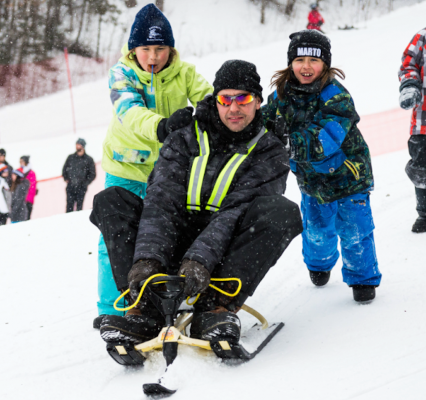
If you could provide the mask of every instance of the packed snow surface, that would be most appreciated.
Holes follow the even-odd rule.
[[[285,322],[285,327],[255,359],[244,365],[233,367],[225,366],[212,354],[190,348],[180,348],[178,358],[165,377],[168,385],[179,388],[173,399],[219,399],[364,400],[424,400],[426,396],[426,304],[425,286],[426,234],[412,234],[410,228],[416,217],[414,189],[403,171],[409,155],[404,151],[373,158],[376,184],[371,200],[376,227],[375,234],[379,264],[384,277],[376,298],[369,306],[354,303],[351,290],[341,281],[341,259],[332,272],[330,283],[320,289],[312,285],[301,256],[301,237],[296,238],[247,303],[260,312],[271,322]],[[98,331],[92,328],[92,320],[96,316],[97,258],[98,231],[88,220],[89,210],[0,227],[2,289],[0,295],[0,339],[4,348],[2,352],[0,399],[58,400],[93,399],[111,400],[144,398],[141,384],[155,382],[164,371],[165,363],[160,352],[154,353],[142,369],[124,368],[110,359]],[[286,196],[299,203],[300,195],[294,177],[290,176]],[[245,330],[253,325],[256,321],[241,310],[240,315]]]
[[[285,327],[255,359],[239,367],[224,366],[214,355],[189,348],[181,348],[177,359],[167,374],[167,382],[180,388],[173,398],[231,399],[346,400],[424,400],[426,396],[426,312],[425,286],[426,234],[413,234],[410,230],[416,217],[414,189],[403,171],[409,155],[404,151],[372,158],[376,187],[371,197],[379,265],[384,277],[376,298],[369,306],[353,302],[351,290],[342,281],[340,260],[332,273],[330,282],[322,289],[311,285],[301,254],[301,237],[296,238],[247,303],[259,311],[271,322],[285,322]],[[161,353],[153,353],[143,369],[123,368],[110,359],[98,331],[92,329],[92,320],[97,314],[97,246],[99,232],[88,220],[89,210],[0,227],[0,260],[2,289],[0,293],[0,337],[3,348],[0,367],[0,398],[41,400],[94,399],[110,400],[143,398],[141,384],[156,381],[166,368]],[[7,147],[9,162],[17,166],[20,155],[29,154],[40,179],[59,175],[66,156],[71,153],[77,136],[87,139],[87,152],[99,161],[102,153],[101,146],[111,114],[106,76],[97,81],[74,88],[78,135],[72,133],[69,93],[65,92],[0,109],[0,147]],[[359,114],[365,115],[398,107],[398,85],[397,72],[402,52],[413,35],[424,26],[425,2],[364,22],[357,31],[328,31],[332,41],[333,65],[342,68],[348,76],[344,84],[353,95]],[[285,67],[288,39],[252,49],[212,53],[202,58],[187,58],[212,83],[216,69],[227,59],[238,58],[254,62],[258,66],[266,96],[268,83],[274,71]],[[291,174],[286,196],[299,204],[300,193]],[[245,330],[255,322],[253,318],[239,312]],[[223,10],[219,9],[208,18],[219,18]]]

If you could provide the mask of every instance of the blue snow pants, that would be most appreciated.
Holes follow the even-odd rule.
[[[98,290],[99,300],[97,304],[99,315],[105,314],[112,315],[124,315],[125,313],[114,309],[113,305],[118,296],[121,294],[117,289],[113,276],[105,242],[101,233],[98,248]],[[143,199],[145,197],[147,184],[142,182],[126,179],[111,175],[106,173],[105,189],[114,186],[118,186],[128,190],[133,193],[139,196]],[[117,305],[121,308],[125,306],[123,298]]]
[[[337,248],[338,235],[340,239],[343,263],[342,273],[344,282],[350,286],[359,284],[379,286],[381,279],[381,274],[378,268],[373,231],[375,227],[370,206],[369,194],[365,193],[353,195],[327,204],[319,204],[315,198],[302,193],[301,209],[303,216],[303,252],[304,260],[309,270],[314,271],[330,271],[336,263],[339,257],[339,252]]]

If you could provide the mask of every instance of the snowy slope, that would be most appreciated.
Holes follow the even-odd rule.
[[[363,23],[360,29],[351,31],[330,30],[328,34],[332,41],[333,65],[342,68],[348,77],[344,83],[352,94],[360,115],[370,114],[398,107],[399,87],[397,76],[401,55],[409,41],[416,32],[424,27],[424,16],[426,12],[426,1],[418,4],[402,8],[378,18]],[[39,171],[43,177],[59,175],[62,164],[55,161],[56,155],[62,161],[68,153],[62,149],[75,140],[72,130],[70,95],[67,90],[52,95],[0,108],[0,146],[7,146],[10,152],[10,162],[15,163],[24,152],[31,152],[34,156],[33,165],[43,169]],[[107,76],[97,81],[75,87],[73,91],[77,124],[77,136],[88,137],[88,148],[98,161],[101,155],[101,146],[111,115],[111,106],[109,98]],[[235,58],[244,59],[255,63],[261,75],[265,98],[270,91],[269,86],[270,79],[274,72],[286,66],[288,40],[270,43],[266,39],[260,47],[251,47],[245,50],[232,50],[232,45],[227,52],[211,53],[203,57],[184,57],[185,60],[195,64],[197,68],[209,81],[213,83],[215,73],[224,61]],[[44,160],[48,155],[51,161],[48,171]],[[215,35],[215,32],[207,31],[198,36]],[[33,139],[49,138],[35,143]],[[63,139],[67,143],[62,145],[58,142]],[[212,18],[218,17],[213,13]]]
[[[374,158],[376,189],[372,195],[373,214],[377,228],[375,232],[379,265],[384,277],[375,301],[369,305],[360,305],[353,302],[351,291],[342,281],[339,261],[327,286],[319,289],[311,284],[301,256],[301,237],[296,239],[259,287],[254,297],[247,302],[271,321],[284,321],[286,326],[264,351],[248,364],[237,367],[223,366],[215,357],[203,354],[193,349],[182,349],[168,376],[169,383],[179,382],[179,390],[173,399],[202,398],[208,400],[243,398],[247,399],[342,400],[356,399],[363,400],[422,400],[426,398],[426,318],[425,234],[411,234],[410,227],[416,217],[414,191],[403,171],[408,155],[404,151]],[[143,369],[125,369],[109,358],[97,331],[91,328],[92,320],[96,315],[97,229],[88,222],[89,211],[83,211],[0,228],[2,289],[0,293],[0,339],[3,346],[0,376],[0,398],[42,400],[73,399],[92,400],[143,399],[141,383],[154,382],[165,368],[160,354],[154,354]],[[287,196],[298,203],[301,196],[291,175]],[[254,320],[240,312],[244,327],[250,327]]]

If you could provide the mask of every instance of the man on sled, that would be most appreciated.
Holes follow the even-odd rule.
[[[213,95],[198,103],[195,116],[191,124],[170,134],[164,143],[157,163],[149,178],[145,200],[120,187],[110,187],[95,197],[91,221],[100,228],[106,243],[116,285],[121,292],[130,289],[127,300],[131,305],[137,300],[141,282],[158,273],[185,276],[184,291],[186,296],[201,295],[194,306],[190,338],[213,341],[225,336],[228,341],[238,343],[240,336],[240,320],[236,314],[291,242],[303,229],[298,205],[283,197],[289,170],[289,162],[285,146],[275,135],[264,128],[260,108],[262,100],[262,89],[255,65],[244,61],[232,60],[224,63],[216,74]],[[107,342],[141,343],[156,337],[165,325],[164,317],[144,293],[138,305],[124,316],[110,315],[103,317],[100,328],[101,337]],[[238,277],[242,283],[240,293],[233,298],[209,288],[210,278]],[[232,282],[224,282],[216,285],[227,293],[236,292]]]

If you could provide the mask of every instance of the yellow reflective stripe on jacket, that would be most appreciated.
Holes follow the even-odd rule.
[[[247,145],[248,150],[247,154],[242,154],[236,153],[228,162],[224,168],[221,172],[214,186],[213,192],[209,199],[207,204],[206,209],[207,210],[215,212],[219,210],[220,206],[228,191],[236,172],[241,164],[248,156],[255,147],[259,139],[266,133],[266,129],[262,128],[258,135],[250,141]]]
[[[207,131],[200,135],[196,121],[195,128],[197,138],[200,148],[200,156],[195,158],[191,168],[191,172],[187,194],[187,209],[190,211],[201,211],[201,190],[204,177],[210,152]],[[207,204],[206,209],[213,212],[218,211],[224,198],[227,194],[236,172],[241,164],[248,156],[254,148],[259,140],[267,131],[264,127],[257,136],[250,141],[247,145],[248,150],[247,154],[235,153],[220,173]]]
[[[204,177],[206,169],[208,158],[210,153],[208,137],[205,131],[201,136],[198,129],[198,124],[196,120],[195,125],[195,129],[197,137],[198,142],[200,147],[200,156],[196,157],[192,165],[190,178],[188,190],[187,195],[187,210],[201,211],[201,192],[202,184]]]

